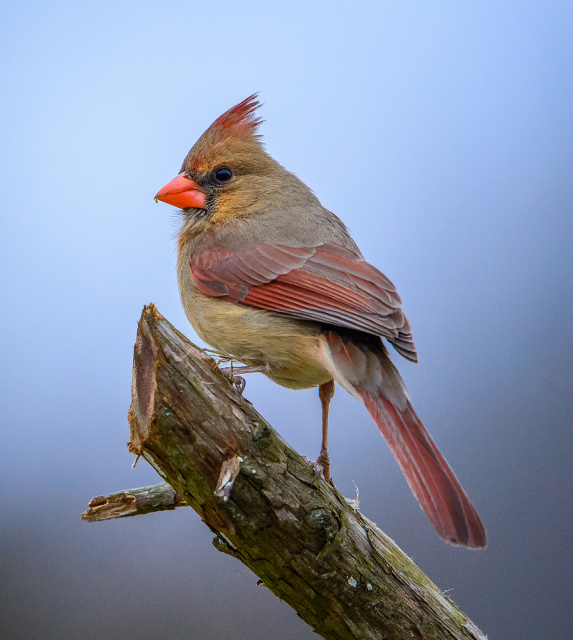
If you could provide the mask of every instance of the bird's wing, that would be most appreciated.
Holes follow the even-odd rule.
[[[401,308],[401,300],[393,284],[381,272],[348,249],[335,244],[330,243],[312,247],[291,247],[279,244],[260,245],[244,250],[235,251],[216,245],[193,256],[190,264],[192,277],[199,290],[205,295],[226,299],[240,305],[271,311],[289,317],[348,328],[387,338],[400,354],[412,361],[417,362],[417,355],[411,332],[411,326]]]

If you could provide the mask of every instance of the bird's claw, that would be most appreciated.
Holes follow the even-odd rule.
[[[333,484],[332,479],[330,473],[330,458],[327,450],[323,449],[320,453],[318,457],[315,462],[309,462],[315,471],[315,475],[313,479],[313,485],[321,477],[328,483]]]
[[[231,382],[234,386],[237,392],[241,395],[242,395],[246,385],[246,381],[243,377],[239,376],[231,376]]]
[[[221,373],[227,378],[234,387],[237,392],[242,395],[246,386],[246,381],[243,377],[234,375],[231,368],[218,368]]]
[[[233,372],[234,368],[233,364],[234,360],[232,357],[225,355],[213,350],[207,349],[202,350],[209,355],[210,359],[208,366],[215,372],[219,371],[227,377],[238,393],[242,395],[246,385],[245,379],[240,376],[235,376]],[[219,365],[230,362],[230,367],[222,367]]]
[[[235,371],[240,372],[245,374],[250,373],[260,372],[264,373],[270,371],[270,367],[268,364],[264,365],[248,365],[234,366],[232,359],[231,361],[231,366],[222,368],[220,369],[223,374],[227,376],[235,387],[238,393],[242,395],[246,385],[246,381],[243,377],[235,375]]]
[[[207,363],[208,367],[214,372],[215,372],[220,369],[219,364],[216,360],[211,358]]]

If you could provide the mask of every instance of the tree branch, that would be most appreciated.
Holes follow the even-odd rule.
[[[126,517],[173,509],[183,506],[188,506],[184,501],[166,481],[156,485],[127,490],[110,494],[105,496],[98,496],[91,499],[88,505],[88,509],[82,513],[82,519],[89,522],[94,522],[117,518]]]
[[[135,346],[131,408],[129,414],[131,436],[129,450],[144,457],[216,534],[215,547],[237,558],[262,579],[263,584],[292,607],[319,635],[330,640],[363,639],[416,640],[486,640],[484,635],[377,526],[352,507],[336,490],[321,479],[313,483],[314,469],[273,430],[200,349],[193,345],[150,305],[143,310]],[[91,506],[97,510],[104,503]]]

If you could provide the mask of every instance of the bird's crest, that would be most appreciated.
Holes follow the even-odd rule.
[[[263,120],[254,114],[261,105],[257,99],[258,94],[256,92],[218,117],[202,135],[190,151],[183,165],[182,170],[189,167],[200,172],[208,169],[213,162],[213,154],[218,147],[232,141],[237,141],[241,143],[254,143],[261,148],[261,136],[257,134],[257,129]]]
[[[230,136],[241,139],[250,138],[255,135],[258,127],[262,122],[261,118],[255,116],[255,113],[260,106],[257,92],[244,100],[227,111],[214,121],[211,127],[220,129],[222,137],[226,136]]]

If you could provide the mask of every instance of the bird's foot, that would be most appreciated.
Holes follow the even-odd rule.
[[[203,352],[207,354],[210,358],[208,365],[214,372],[220,371],[227,377],[238,393],[242,395],[246,385],[246,381],[241,377],[233,374],[238,370],[242,371],[247,367],[238,367],[233,364],[237,362],[233,357],[215,350],[209,349],[203,349]],[[230,366],[226,367],[220,367],[224,363],[230,363]]]
[[[215,371],[220,371],[231,383],[239,394],[242,395],[246,385],[246,382],[244,378],[240,376],[234,375],[234,371],[238,368],[229,367],[219,368],[217,362],[216,365],[213,369]]]
[[[271,370],[270,365],[235,365],[238,361],[233,357],[215,350],[209,349],[202,349],[211,359],[208,366],[214,371],[220,371],[227,377],[236,389],[238,393],[242,395],[246,385],[245,379],[235,373],[242,373],[267,372]],[[230,363],[230,366],[220,367],[224,363]]]
[[[220,369],[223,374],[230,378],[232,383],[240,394],[242,394],[246,385],[246,380],[242,377],[234,374],[238,372],[244,374],[248,373],[261,372],[266,372],[270,370],[269,365],[254,365],[234,366],[233,361],[231,361],[231,366],[222,368]]]
[[[207,365],[214,371],[220,370],[220,365],[224,363],[233,362],[233,357],[211,349],[203,349],[203,353],[205,353],[210,359]]]
[[[235,388],[239,395],[242,395],[246,386],[246,381],[243,377],[239,376],[230,376],[231,382]]]
[[[330,459],[329,454],[327,449],[322,449],[318,457],[315,462],[309,462],[315,471],[315,475],[313,480],[313,484],[321,477],[328,483],[333,485],[332,479],[330,473]]]
[[[210,357],[218,360],[219,361],[229,361],[233,359],[232,357],[227,354],[221,352],[214,349],[207,348],[203,348],[202,351]]]

